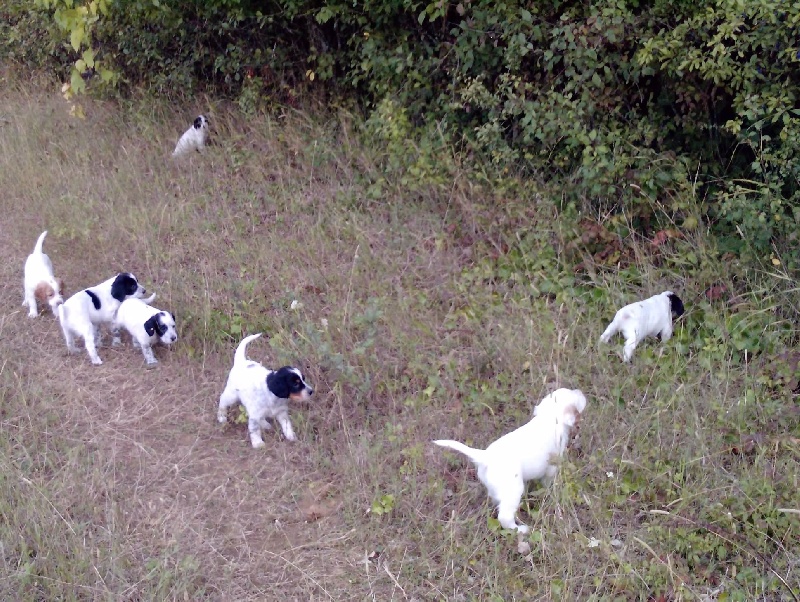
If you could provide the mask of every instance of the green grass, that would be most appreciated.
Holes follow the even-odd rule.
[[[8,76],[0,93],[0,243],[3,251],[0,388],[0,591],[7,600],[273,599],[332,600],[616,600],[663,599],[792,600],[800,596],[799,419],[797,396],[790,391],[791,359],[780,355],[794,339],[796,291],[775,273],[754,278],[714,255],[712,242],[697,235],[672,241],[657,257],[637,245],[630,266],[573,271],[573,219],[556,217],[548,184],[499,181],[462,169],[455,153],[441,155],[438,176],[407,177],[416,164],[390,161],[380,139],[367,144],[352,116],[322,109],[245,119],[226,105],[201,100],[180,111],[151,100],[116,104],[86,101],[87,120],[73,120],[52,83],[20,82]],[[20,307],[23,260],[43,228],[50,231],[44,247],[71,293],[123,269],[132,271],[177,318],[181,339],[173,350],[159,351],[160,367],[147,372],[137,350],[100,348],[103,366],[91,367],[85,354],[68,357],[56,322],[48,314],[29,321]],[[463,458],[431,446],[432,438],[456,438],[481,447],[526,420],[536,402],[556,386],[579,387],[589,399],[582,426],[552,489],[532,485],[518,517],[533,528],[524,551],[515,536],[499,529],[481,485]],[[292,411],[298,444],[267,432],[265,450],[251,450],[243,424],[216,425],[215,406],[240,337],[262,330],[268,336],[249,346],[249,356],[268,365],[299,364],[316,390],[313,401]],[[621,304],[669,288],[681,294],[689,308],[670,342],[642,344],[631,367],[620,362],[621,341],[598,347],[597,337]],[[210,115],[214,144],[203,154],[176,163],[168,158],[177,138],[197,111]],[[737,294],[725,303],[707,301],[703,291],[721,281]]]

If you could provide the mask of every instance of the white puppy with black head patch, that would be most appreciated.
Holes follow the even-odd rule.
[[[486,486],[489,497],[498,505],[498,520],[505,529],[517,529],[520,533],[528,533],[529,527],[517,524],[515,518],[527,481],[540,480],[547,484],[553,480],[558,470],[557,460],[562,456],[570,439],[570,435],[586,405],[586,398],[580,390],[572,390],[561,388],[545,397],[534,410],[534,417],[526,424],[496,440],[486,450],[476,449],[452,440],[435,440],[435,444],[455,450],[469,457],[477,467],[478,478]]]
[[[623,360],[629,363],[637,345],[649,336],[657,336],[664,342],[670,339],[673,333],[673,316],[677,318],[684,314],[684,306],[680,298],[670,291],[666,291],[645,300],[627,305],[616,312],[615,317],[600,337],[601,342],[608,343],[615,334],[620,333],[625,337]]]
[[[192,126],[188,128],[180,138],[172,154],[173,157],[181,156],[196,150],[202,152],[208,137],[208,119],[200,114],[194,121]]]
[[[146,292],[132,273],[121,273],[98,285],[77,292],[58,307],[58,315],[67,346],[70,353],[78,352],[73,339],[75,335],[82,337],[88,354],[93,364],[98,365],[103,364],[96,351],[97,326],[105,323],[113,326],[113,321],[120,304],[129,297],[141,298]]]
[[[62,291],[63,284],[61,279],[54,277],[51,259],[42,250],[43,243],[48,231],[44,231],[40,235],[32,252],[26,260],[24,268],[24,294],[23,305],[29,308],[29,317],[33,318],[38,315],[37,301],[41,305],[48,304],[54,315],[57,315],[57,308],[63,302]]]
[[[145,300],[133,297],[124,300],[120,305],[113,323],[114,330],[124,328],[131,336],[134,346],[140,347],[144,356],[146,363],[151,366],[158,363],[151,346],[160,342],[165,345],[170,345],[178,340],[174,316],[169,312],[163,311],[148,304],[153,296],[149,299]],[[121,341],[117,335],[113,343],[120,345]]]
[[[248,431],[253,448],[263,447],[262,430],[271,428],[266,418],[274,419],[279,423],[286,439],[290,441],[297,440],[287,413],[289,400],[298,401],[308,400],[313,393],[313,388],[306,383],[300,370],[289,366],[283,367],[276,371],[268,370],[257,362],[246,359],[246,347],[249,342],[261,336],[261,332],[244,338],[236,349],[233,365],[224,390],[220,398],[218,410],[218,421],[224,424],[227,420],[227,408],[239,402],[245,407],[248,417]]]

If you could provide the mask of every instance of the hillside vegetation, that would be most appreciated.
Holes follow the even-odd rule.
[[[353,109],[393,136],[382,171],[406,164],[414,181],[438,180],[445,169],[438,160],[453,148],[471,166],[488,163],[559,183],[564,193],[553,200],[557,208],[574,207],[619,238],[627,239],[632,232],[652,238],[660,229],[677,227],[682,233],[704,230],[713,234],[716,253],[740,257],[748,263],[779,262],[792,274],[799,268],[798,226],[800,222],[800,108],[798,104],[800,3],[781,0],[641,0],[579,3],[556,0],[534,2],[471,0],[426,3],[407,0],[254,2],[246,0],[215,0],[189,3],[172,0],[7,0],[0,7],[0,56],[34,70],[48,68],[67,84],[67,95],[85,91],[126,96],[140,90],[185,101],[200,91],[235,100],[246,115],[285,106],[304,109],[311,98]],[[380,173],[375,178],[392,180],[395,174]]]
[[[567,202],[560,184],[467,165],[460,146],[415,150],[410,120],[362,121],[350,111],[325,105],[255,114],[202,94],[177,106],[148,95],[113,101],[82,99],[87,119],[73,119],[54,82],[5,72],[0,87],[0,244],[5,261],[0,277],[0,487],[0,598],[20,600],[264,600],[796,600],[800,592],[800,437],[797,399],[796,286],[782,263],[757,271],[731,256],[723,259],[704,229],[664,229],[651,239],[630,235],[623,240]],[[139,350],[100,348],[103,366],[92,366],[85,354],[69,356],[52,315],[29,319],[20,305],[23,262],[41,230],[49,229],[45,247],[70,293],[129,269],[175,314],[181,338],[172,350],[158,350],[159,368],[146,371]],[[557,386],[582,388],[590,402],[553,488],[531,486],[518,516],[533,529],[523,542],[499,528],[483,488],[464,459],[433,446],[430,440],[449,436],[480,447],[528,419],[536,402]],[[240,337],[261,331],[267,335],[249,347],[249,356],[271,366],[298,364],[317,391],[310,403],[292,408],[296,444],[268,431],[265,450],[251,450],[243,423],[216,424],[215,407]],[[601,347],[596,340],[618,306],[668,288],[681,294],[688,308],[671,341],[640,345],[631,366],[620,362],[621,341]],[[168,160],[176,139],[199,111],[211,117],[213,146],[183,161]]]

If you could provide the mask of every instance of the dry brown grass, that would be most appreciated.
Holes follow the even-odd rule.
[[[645,346],[631,370],[594,343],[604,317],[626,294],[620,281],[578,289],[548,247],[559,238],[549,209],[532,198],[505,207],[472,188],[465,173],[445,189],[433,187],[371,201],[368,178],[382,169],[339,114],[320,122],[297,112],[247,122],[225,107],[199,103],[179,113],[150,101],[121,106],[88,101],[86,121],[70,120],[53,84],[10,83],[0,95],[0,253],[8,259],[0,268],[1,419],[0,591],[5,599],[420,600],[638,599],[649,594],[689,600],[719,591],[779,597],[798,587],[797,520],[776,510],[798,486],[797,417],[776,404],[743,403],[754,383],[724,347],[712,371],[705,368],[693,337],[681,332],[661,363],[658,345]],[[159,294],[156,305],[175,312],[181,337],[174,349],[158,351],[159,368],[147,371],[137,350],[100,348],[103,366],[92,367],[85,354],[68,356],[56,322],[49,314],[30,321],[20,307],[23,260],[43,228],[50,231],[44,247],[71,292],[126,269]],[[554,490],[533,492],[524,520],[533,526],[530,555],[518,553],[516,539],[494,528],[484,493],[463,461],[427,443],[443,435],[483,445],[527,417],[534,402],[555,385],[581,386],[591,399],[580,438]],[[312,402],[291,415],[300,439],[293,445],[268,432],[266,450],[251,450],[243,424],[216,425],[215,406],[240,336],[259,331],[270,336],[251,345],[248,354],[268,365],[299,363],[317,391]],[[176,163],[167,159],[179,132],[198,111],[210,115],[215,143],[204,155]],[[730,455],[722,435],[769,429],[765,443],[748,457]],[[535,230],[543,261],[515,274],[513,246]],[[678,277],[642,263],[648,290]],[[537,296],[533,288],[549,280],[563,288],[551,296]],[[681,274],[686,289],[702,284]],[[736,522],[755,515],[752,527]]]

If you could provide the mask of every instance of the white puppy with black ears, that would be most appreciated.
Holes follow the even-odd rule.
[[[505,529],[516,529],[523,534],[529,532],[529,527],[517,524],[515,518],[527,481],[540,480],[548,485],[558,472],[558,460],[563,454],[570,439],[570,435],[586,405],[586,399],[582,391],[562,388],[545,397],[534,410],[534,417],[526,424],[496,440],[484,450],[472,448],[454,440],[435,440],[435,444],[455,450],[469,457],[477,467],[478,478],[486,486],[489,497],[498,505],[498,520]]]
[[[177,341],[178,337],[176,329],[174,316],[169,312],[161,310],[150,305],[155,295],[151,295],[150,299],[129,298],[122,302],[117,311],[113,324],[115,331],[124,328],[131,336],[134,346],[140,347],[147,365],[152,366],[158,363],[151,346],[160,342],[165,345],[170,345]],[[116,335],[113,344],[121,344],[121,339]]]
[[[96,340],[99,335],[97,326],[104,323],[112,326],[117,311],[121,303],[129,297],[142,298],[146,291],[138,282],[134,275],[127,273],[120,273],[98,285],[77,292],[58,307],[58,315],[69,353],[78,352],[74,342],[74,335],[82,337],[88,354],[93,364],[98,365],[103,364],[96,350]]]
[[[205,146],[208,136],[208,119],[204,116],[199,114],[195,119],[192,126],[189,127],[180,138],[172,154],[173,157],[178,157],[196,150],[202,152]]]
[[[54,277],[52,262],[42,249],[44,240],[47,234],[46,230],[40,234],[32,253],[26,259],[24,270],[24,280],[23,284],[24,292],[23,305],[29,308],[28,316],[32,318],[36,317],[39,311],[37,303],[48,305],[55,316],[58,306],[63,303],[62,290],[63,284],[61,279]]]
[[[673,315],[676,319],[684,314],[684,306],[680,298],[671,291],[666,291],[645,300],[627,305],[616,312],[615,317],[600,337],[601,343],[608,343],[615,334],[620,333],[626,338],[622,357],[625,362],[630,362],[637,345],[649,336],[657,336],[664,342],[670,339],[673,333]]]
[[[290,366],[285,366],[276,371],[268,370],[257,362],[246,359],[246,348],[249,342],[261,336],[261,332],[244,338],[235,350],[234,361],[224,390],[220,397],[218,412],[218,421],[224,424],[227,420],[227,408],[241,402],[247,411],[249,436],[253,448],[264,447],[261,431],[272,428],[266,418],[274,419],[279,423],[286,439],[290,441],[296,440],[288,414],[288,404],[290,400],[297,401],[307,401],[313,393],[313,389],[305,382],[301,371]]]

